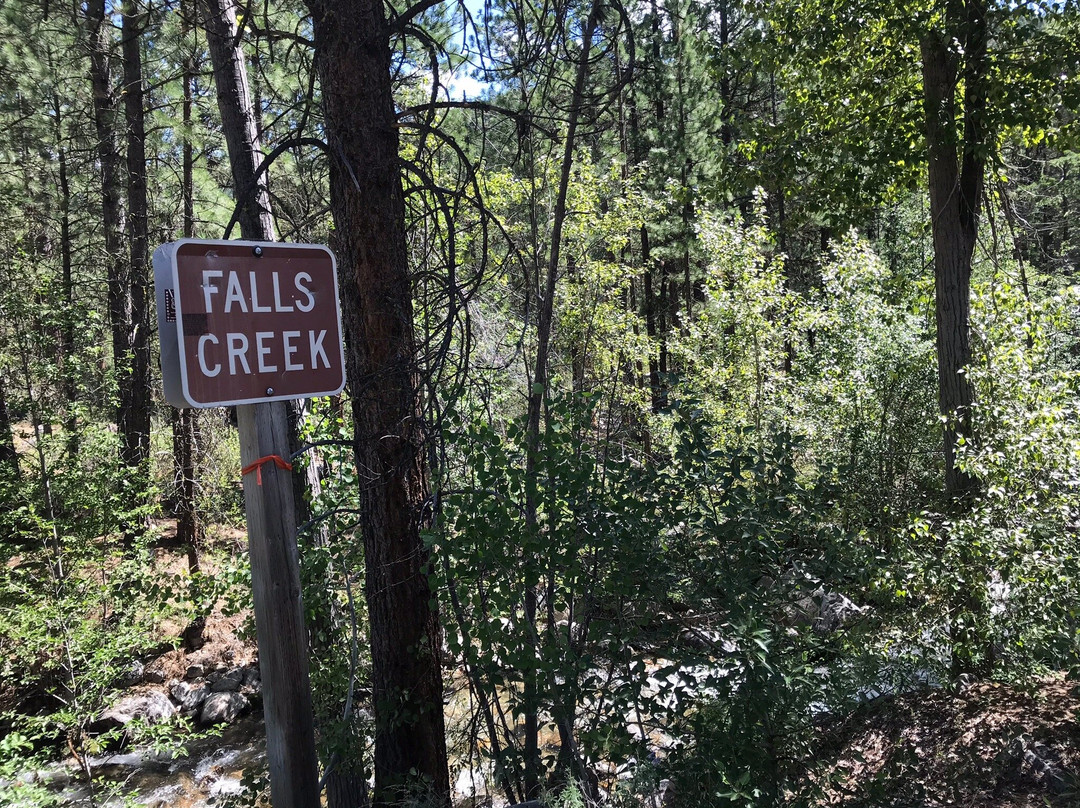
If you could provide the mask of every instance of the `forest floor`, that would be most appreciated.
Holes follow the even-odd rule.
[[[874,700],[824,729],[819,758],[826,765],[817,780],[826,793],[822,806],[953,806],[969,808],[1018,808],[1032,806],[1080,806],[1080,686],[1059,675],[1016,686],[989,682],[975,683],[960,691],[930,690]]]
[[[822,726],[815,753],[816,773],[806,785],[822,794],[816,805],[861,808],[961,806],[967,808],[1080,807],[1080,685],[1057,675],[1014,685],[978,681],[959,691],[932,689],[876,699]],[[235,729],[248,739],[235,747],[244,754],[244,762],[226,767],[219,758],[227,749],[203,750],[184,777],[188,781],[178,794],[175,764],[137,789],[153,805],[204,805],[235,789],[252,753],[261,759],[261,705],[256,701],[250,717]],[[180,645],[145,664],[146,681],[132,687],[128,694],[153,688],[166,692],[169,682],[184,679],[194,664],[208,671],[253,663],[256,655],[254,639],[243,632],[245,618],[215,614],[207,620],[198,649]],[[181,572],[186,563],[183,550],[169,541],[172,532],[166,528],[154,567],[167,575]],[[220,528],[213,533],[217,547],[243,550],[243,531]],[[130,781],[134,772],[102,758],[100,775]],[[447,722],[468,720],[455,712]],[[162,627],[175,636],[182,626]]]

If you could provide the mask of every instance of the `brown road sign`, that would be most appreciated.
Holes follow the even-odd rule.
[[[164,245],[153,253],[165,398],[174,406],[203,408],[339,394],[344,387],[344,363],[335,260],[328,247],[313,245],[184,239]]]

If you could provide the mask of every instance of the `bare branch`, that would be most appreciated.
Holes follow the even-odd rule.
[[[388,31],[392,34],[403,34],[406,26],[415,18],[434,7],[444,0],[420,0],[418,2],[388,22]]]
[[[434,101],[405,108],[398,113],[398,119],[414,116],[419,116],[422,112],[441,109],[462,109],[493,113],[502,115],[511,119],[522,125],[531,127],[551,138],[555,138],[555,133],[537,123],[534,116],[526,110],[516,110],[487,102],[463,100],[450,100],[446,101]]]

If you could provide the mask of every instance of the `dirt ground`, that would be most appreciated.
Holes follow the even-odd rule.
[[[821,752],[829,764],[817,783],[825,789],[824,805],[873,808],[891,806],[962,806],[972,808],[1018,808],[1029,806],[1080,806],[1080,725],[1080,684],[1058,676],[1031,682],[1025,688],[993,683],[977,683],[957,693],[937,690],[879,699],[826,729]]]

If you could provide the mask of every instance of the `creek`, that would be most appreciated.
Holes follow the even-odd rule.
[[[135,749],[115,754],[92,757],[87,760],[95,781],[92,789],[73,761],[19,776],[21,781],[42,784],[64,804],[81,808],[116,808],[133,804],[156,808],[204,808],[220,805],[229,797],[238,795],[243,791],[242,778],[250,769],[256,772],[265,769],[265,735],[261,714],[253,714],[239,720],[216,735],[191,741],[182,751],[160,753],[150,749]],[[0,784],[0,803],[8,804],[4,798],[5,785]]]

